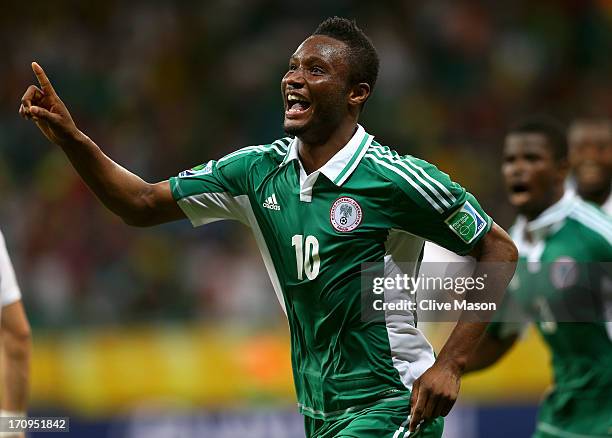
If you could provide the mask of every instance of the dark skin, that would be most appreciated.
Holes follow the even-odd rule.
[[[606,120],[578,120],[571,125],[568,135],[570,165],[576,181],[578,194],[584,199],[602,205],[610,195],[612,179],[612,124]]]
[[[348,48],[346,44],[328,36],[316,35],[305,40],[290,58],[288,70],[281,82],[281,89],[285,105],[284,129],[287,133],[298,136],[301,141],[299,152],[300,158],[306,172],[310,173],[320,168],[351,139],[354,133],[361,108],[370,95],[370,85],[366,83],[349,84],[350,65],[348,55]],[[289,111],[290,103],[288,99],[290,95],[297,97],[305,102],[308,107],[305,111]]]
[[[562,198],[564,190],[564,183],[568,170],[568,163],[564,160],[557,160],[548,144],[547,138],[544,134],[536,133],[512,133],[506,137],[503,155],[502,174],[510,202],[515,209],[529,220],[534,219],[547,208]]]
[[[503,153],[502,174],[507,192],[509,201],[515,209],[529,220],[535,219],[538,215],[562,198],[564,190],[564,182],[568,172],[568,161],[556,159],[545,135],[536,133],[513,133],[506,137]],[[475,352],[470,358],[466,368],[466,372],[481,370],[494,364],[510,350],[519,337],[514,334],[500,340],[486,332]]]
[[[291,57],[288,71],[281,82],[285,111],[284,130],[297,136],[301,142],[299,152],[301,162],[308,173],[320,168],[347,143],[355,132],[360,111],[372,88],[366,83],[349,84],[350,63],[346,44],[326,36],[316,35],[306,39]],[[31,85],[24,95],[19,112],[23,117],[33,120],[47,138],[62,148],[75,168],[101,202],[130,225],[148,226],[184,218],[184,214],[172,197],[168,181],[151,184],[117,164],[104,154],[99,147],[76,127],[66,107],[55,92],[42,68],[34,62],[32,66],[41,87]],[[473,322],[459,322],[451,334],[434,365],[415,381],[412,393],[412,416],[409,428],[413,432],[421,421],[447,414],[457,398],[462,374],[468,359],[485,329],[487,323]],[[491,230],[482,238],[472,254],[481,262],[507,262],[512,272],[498,272],[490,275],[492,289],[503,291],[512,275],[516,258],[516,249],[508,236],[501,228],[494,224]]]

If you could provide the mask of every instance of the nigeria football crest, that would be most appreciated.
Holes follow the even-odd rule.
[[[357,201],[349,197],[341,197],[334,202],[330,211],[330,220],[333,227],[336,231],[343,232],[348,232],[357,228],[360,224],[362,220],[362,210]]]
[[[574,286],[578,283],[579,275],[579,270],[578,263],[572,258],[568,256],[563,256],[556,259],[550,266],[549,276],[551,282],[556,289],[565,289]]]

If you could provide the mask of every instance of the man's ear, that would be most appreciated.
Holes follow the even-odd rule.
[[[360,83],[351,87],[348,98],[349,104],[360,108],[365,103],[369,96],[371,91],[370,85],[367,83]]]

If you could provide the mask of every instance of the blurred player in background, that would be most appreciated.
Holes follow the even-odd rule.
[[[29,387],[31,344],[30,327],[22,305],[20,289],[17,283],[13,267],[7,251],[4,237],[0,231],[0,303],[2,307],[0,316],[1,354],[2,392],[0,417],[25,417],[27,408]],[[22,437],[25,435],[6,432],[0,432],[0,437]]]
[[[384,262],[385,272],[399,273],[398,261],[417,263],[425,238],[462,254],[471,254],[481,261],[507,262],[508,269],[491,273],[491,294],[504,289],[515,268],[516,249],[505,232],[489,218],[472,195],[428,163],[411,157],[403,157],[378,143],[356,122],[377,80],[378,56],[370,41],[354,22],[336,17],[323,22],[294,52],[281,85],[285,111],[284,130],[295,138],[286,137],[265,145],[248,147],[181,173],[177,178],[151,185],[113,162],[77,127],[40,66],[32,65],[42,87],[30,86],[23,97],[20,114],[33,120],[49,140],[61,146],[81,176],[104,204],[130,224],[146,226],[188,217],[195,226],[222,219],[236,219],[252,227],[278,298],[288,317],[291,331],[293,371],[300,411],[304,416],[308,437],[403,437],[418,429],[415,437],[440,437],[443,420],[457,397],[463,368],[487,324],[460,321],[436,359],[429,343],[416,327],[413,313],[388,314],[383,322],[361,321],[361,265],[368,262]]]
[[[612,436],[612,328],[609,322],[611,317],[580,285],[579,276],[591,268],[587,262],[612,262],[612,221],[600,210],[579,198],[571,191],[564,192],[564,184],[568,170],[566,133],[555,121],[544,118],[532,118],[518,125],[507,134],[504,145],[502,171],[510,202],[520,214],[510,232],[519,249],[520,259],[516,274],[511,283],[498,319],[490,326],[468,365],[469,372],[490,366],[502,357],[518,339],[525,326],[519,315],[524,314],[537,323],[537,328],[551,352],[554,375],[554,387],[541,404],[534,437],[593,437]],[[558,317],[567,319],[567,303],[573,303],[572,313],[592,314],[591,322],[557,322]],[[601,277],[595,286],[601,292],[610,285]],[[576,293],[580,295],[574,301],[563,301]]]
[[[570,126],[568,134],[569,146],[569,155],[572,172],[572,183],[576,191],[581,198],[599,205],[607,214],[612,215],[612,123],[606,119],[588,119],[576,119]]]

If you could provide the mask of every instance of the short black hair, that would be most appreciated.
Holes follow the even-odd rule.
[[[320,23],[312,35],[322,35],[330,37],[343,42],[349,47],[350,66],[351,70],[349,77],[349,84],[354,85],[360,83],[368,83],[372,92],[378,76],[379,66],[379,58],[376,50],[370,39],[366,35],[357,25],[355,20],[350,20],[345,18],[334,16],[327,19]]]
[[[561,122],[550,116],[546,115],[532,115],[521,120],[508,129],[507,135],[514,134],[540,134],[546,137],[548,146],[552,153],[556,161],[566,160],[568,155],[568,145],[565,127]]]

